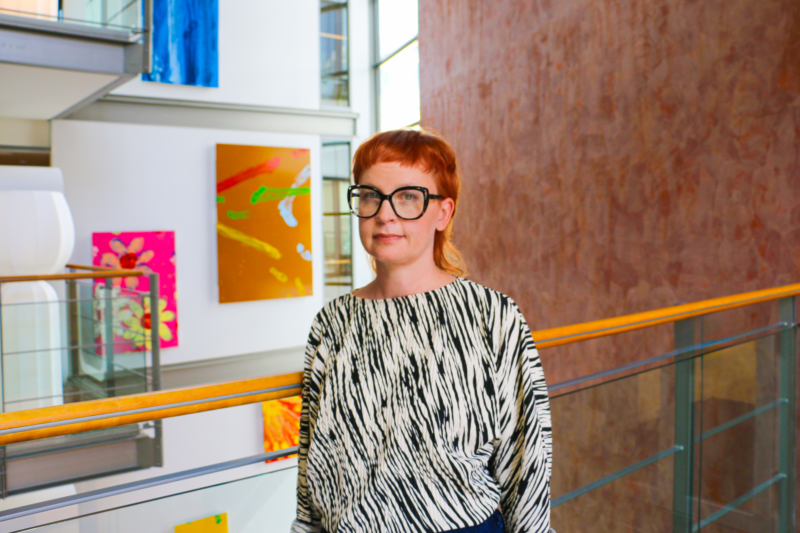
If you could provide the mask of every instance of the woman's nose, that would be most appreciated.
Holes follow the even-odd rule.
[[[378,213],[376,214],[376,218],[383,222],[388,222],[392,221],[396,219],[396,215],[388,199],[386,199],[382,204],[379,209]]]

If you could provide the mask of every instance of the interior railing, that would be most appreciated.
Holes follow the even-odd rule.
[[[69,408],[91,399],[106,399],[161,390],[160,342],[150,332],[159,330],[159,306],[149,302],[159,302],[158,275],[132,270],[118,270],[101,267],[68,265],[69,272],[63,274],[0,277],[0,412],[30,413],[37,408],[52,407]],[[79,481],[162,465],[162,422],[140,421],[125,420],[113,427],[107,426],[91,433],[73,431],[51,432],[54,438],[11,440],[0,448],[0,497],[4,498]],[[150,289],[144,291],[133,288],[139,278],[149,279]],[[105,454],[106,460],[97,461],[98,454]]]
[[[800,291],[798,284],[532,333],[539,349],[566,361],[581,361],[596,370],[549,385],[555,446],[551,487],[552,526],[558,531],[671,531],[678,533],[704,531],[794,532],[795,481],[796,375],[797,358],[795,297]],[[4,445],[152,420],[163,419],[297,395],[301,392],[302,372],[27,410],[0,415],[0,445]],[[296,452],[291,448],[133,482],[0,512],[0,524],[36,514],[243,467]],[[264,509],[291,506],[292,491],[277,496],[265,488],[279,474],[272,472],[193,490],[100,512],[129,514],[145,521],[155,513],[184,508],[169,502],[187,501],[205,491],[240,501],[243,495],[263,489],[273,496],[253,499],[248,516],[262,516]],[[41,531],[56,533],[69,521],[42,527]],[[609,359],[616,362],[608,368],[598,366]],[[169,517],[175,524],[185,520],[178,515]]]
[[[55,23],[76,29],[97,29],[130,33],[132,35],[143,35],[149,27],[146,14],[152,11],[152,0],[60,0],[56,2],[11,2],[0,0],[0,23],[10,23],[16,17],[43,24],[31,26],[41,30],[52,28],[58,31],[58,26],[54,26]]]

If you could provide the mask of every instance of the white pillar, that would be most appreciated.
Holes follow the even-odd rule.
[[[66,347],[62,341],[61,326],[61,304],[53,287],[45,281],[2,283],[3,396],[7,412],[62,403],[63,386],[62,353]],[[63,194],[63,180],[59,169],[44,167],[18,167],[0,166],[0,276],[42,275],[55,273],[63,269],[74,248],[74,227],[70,211]]]

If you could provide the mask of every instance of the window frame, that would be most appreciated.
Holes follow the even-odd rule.
[[[320,1],[320,18],[319,31],[320,39],[333,37],[325,37],[322,32],[321,21],[322,13],[330,11],[346,9],[346,33],[345,37],[347,54],[347,69],[322,75],[322,54],[320,53],[320,106],[322,109],[339,110],[348,110],[352,108],[352,87],[351,70],[350,21],[351,17],[350,8],[350,0],[346,0],[342,2],[334,1],[335,2],[325,6]],[[342,75],[347,74],[347,99],[346,104],[340,105],[325,103],[322,91],[322,84],[324,79]]]
[[[379,57],[380,51],[380,17],[379,8],[380,0],[371,0],[373,44],[373,51],[372,55],[373,59],[372,70],[374,93],[374,104],[375,108],[373,129],[377,132],[384,131],[380,129],[381,122],[381,102],[380,67],[404,50],[418,41],[419,33],[402,45],[388,54],[384,58]],[[412,128],[420,125],[420,119],[403,127],[404,128]]]
[[[353,269],[354,256],[354,245],[353,224],[351,219],[349,235],[350,243],[350,291],[355,287],[355,277]],[[327,256],[325,248],[324,223],[323,224],[323,297],[324,301],[326,292],[325,287],[332,286],[343,287],[347,285],[329,283],[326,274],[326,266]],[[348,168],[350,159],[352,156],[352,142],[348,140],[333,140],[321,142],[322,147],[334,145],[346,145],[348,149]],[[341,182],[347,187],[351,181],[351,176],[344,177],[338,176],[325,176],[323,173],[322,178],[324,195],[324,182],[329,181]],[[323,220],[327,217],[346,217],[350,220],[351,214],[348,206],[345,211],[333,212],[326,212],[323,207]],[[335,232],[337,241],[343,233],[338,226]],[[337,252],[341,252],[342,246],[339,244]]]

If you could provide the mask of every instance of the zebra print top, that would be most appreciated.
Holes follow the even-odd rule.
[[[507,532],[548,533],[550,525],[550,477],[552,466],[552,437],[548,395],[543,370],[529,329],[517,305],[506,295],[459,277],[454,282],[429,292],[383,300],[369,300],[347,294],[325,305],[313,321],[307,346],[300,427],[297,510],[291,533],[330,532],[439,532],[480,524],[500,506]]]

